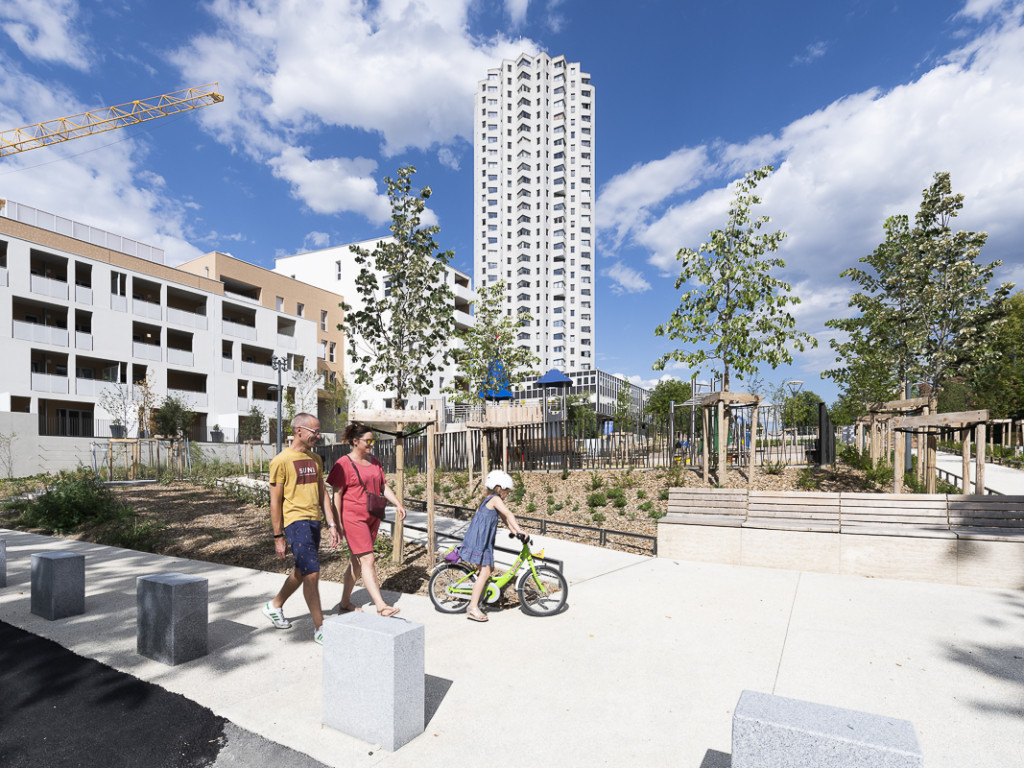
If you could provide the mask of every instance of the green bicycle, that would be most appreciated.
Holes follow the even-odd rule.
[[[494,604],[500,599],[502,591],[515,577],[525,564],[529,566],[516,581],[516,591],[519,602],[525,612],[533,616],[547,616],[559,613],[567,603],[568,583],[560,571],[551,566],[534,562],[543,559],[543,552],[534,555],[529,549],[530,539],[526,536],[518,536],[522,542],[522,549],[512,566],[502,574],[494,573],[490,578],[481,600],[487,604]],[[466,611],[479,570],[463,562],[442,561],[431,574],[428,585],[430,599],[438,611],[455,614]],[[509,533],[510,539],[516,535]]]

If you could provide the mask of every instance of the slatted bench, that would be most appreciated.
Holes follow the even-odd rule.
[[[840,510],[841,532],[861,535],[902,536],[949,539],[956,538],[949,529],[946,496],[941,494],[919,495],[902,495],[859,493],[841,493],[840,498]]]
[[[747,494],[745,489],[705,489],[671,488],[669,492],[668,514],[658,521],[658,548],[659,556],[729,564],[739,564],[741,527],[746,517]]]
[[[781,530],[838,533],[840,529],[840,499],[836,493],[752,491],[749,495],[747,518],[743,523],[743,527]]]
[[[950,495],[948,501],[950,528],[957,538],[958,583],[971,586],[1024,588],[1024,496],[966,495],[962,496]]]
[[[744,565],[830,572],[838,571],[839,564],[840,503],[838,495],[819,492],[752,491],[749,495],[747,517],[742,525],[743,531],[740,563]]]

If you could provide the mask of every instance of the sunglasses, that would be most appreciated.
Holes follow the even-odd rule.
[[[368,445],[372,445],[376,442],[375,438],[359,438],[362,440]]]
[[[321,430],[317,429],[315,430],[301,425],[296,427],[296,429],[304,429],[311,433],[312,435],[319,436],[321,435]]]

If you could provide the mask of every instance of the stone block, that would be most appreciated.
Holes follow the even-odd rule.
[[[422,624],[356,612],[326,619],[324,626],[322,723],[371,744],[378,744],[390,751],[397,750],[425,730],[425,632]]]
[[[205,578],[177,573],[166,573],[137,577],[137,652],[141,655],[168,665],[177,665],[205,655],[208,651],[208,582]]]
[[[7,586],[7,568],[6,545],[6,540],[0,538],[0,588]]]
[[[734,565],[739,565],[741,557],[741,544],[742,528],[729,526],[674,524],[664,524],[660,520],[657,529],[659,557]]]
[[[85,555],[67,552],[34,553],[31,557],[31,587],[30,612],[49,620],[55,620],[85,613]]]
[[[844,574],[950,584],[957,584],[957,543],[955,538],[916,537],[908,535],[891,536],[847,533],[840,533],[840,573]]]
[[[840,566],[840,533],[764,529],[758,528],[743,528],[742,535],[741,564],[747,566],[765,567],[838,574]]]
[[[923,758],[913,726],[910,721],[749,691],[743,691],[733,715],[732,752],[732,768],[899,768],[923,768]]]

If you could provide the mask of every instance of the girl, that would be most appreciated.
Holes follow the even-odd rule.
[[[460,557],[466,562],[479,566],[479,574],[474,584],[468,608],[467,618],[473,621],[486,622],[489,618],[480,610],[479,603],[492,572],[494,563],[493,552],[499,514],[511,532],[517,535],[524,535],[514,516],[504,501],[512,490],[513,482],[510,476],[502,470],[493,470],[487,476],[485,482],[489,492],[481,503],[472,520],[459,551]]]
[[[389,617],[397,614],[400,609],[388,605],[381,595],[375,564],[373,548],[381,520],[367,512],[366,493],[380,493],[396,507],[398,518],[404,520],[407,512],[401,502],[387,485],[381,463],[370,454],[375,440],[372,430],[360,423],[350,423],[344,431],[342,439],[352,445],[351,452],[336,462],[326,481],[336,490],[333,499],[335,518],[340,521],[343,533],[351,551],[350,563],[345,573],[342,598],[338,610],[340,614],[358,609],[351,601],[351,595],[357,578],[362,575],[364,585],[380,616]]]

